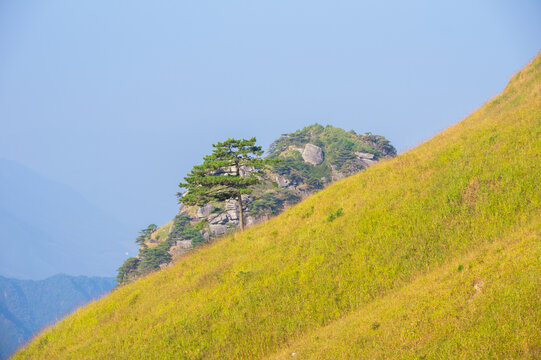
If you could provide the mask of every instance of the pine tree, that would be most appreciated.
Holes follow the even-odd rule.
[[[252,187],[262,181],[257,175],[268,163],[277,161],[260,158],[263,153],[262,147],[256,145],[256,137],[249,139],[230,139],[212,145],[214,149],[212,154],[205,156],[203,164],[194,166],[190,173],[184,179],[186,183],[180,183],[178,187],[188,189],[184,194],[178,194],[180,202],[186,205],[193,205],[202,206],[213,200],[220,201],[237,198],[239,210],[239,221],[241,230],[244,230],[244,213],[242,201],[242,195],[252,193]],[[248,171],[241,172],[242,169]]]

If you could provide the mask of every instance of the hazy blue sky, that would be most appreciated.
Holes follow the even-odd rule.
[[[177,183],[209,151],[212,143],[230,137],[256,136],[265,148],[278,136],[315,122],[385,135],[403,152],[467,115],[504,88],[509,77],[523,66],[541,49],[541,6],[539,1],[394,1],[233,1],[96,1],[12,1],[0,0],[0,157],[15,160],[52,179],[70,185],[95,204],[134,228],[133,233],[150,222],[163,223],[175,216]]]

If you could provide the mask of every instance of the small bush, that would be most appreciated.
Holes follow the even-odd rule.
[[[340,208],[333,213],[328,216],[327,221],[330,222],[331,222],[340,216],[344,215],[343,214],[343,208]]]

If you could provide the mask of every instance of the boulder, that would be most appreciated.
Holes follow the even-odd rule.
[[[363,159],[367,159],[371,160],[374,159],[374,154],[358,152],[355,152],[355,154],[358,158]]]
[[[237,206],[237,200],[231,199],[229,199],[225,201],[225,207],[226,211],[233,210],[235,210],[236,212]]]
[[[245,177],[250,175],[251,173],[255,171],[255,168],[251,166],[241,166],[239,170],[239,173],[241,177]]]
[[[231,209],[233,210],[227,210],[227,214],[230,219],[233,220],[237,220],[238,218],[237,210],[235,209]]]
[[[211,232],[213,236],[219,236],[224,234],[227,232],[228,228],[227,226],[220,224],[210,224],[209,227]]]
[[[176,240],[176,245],[178,248],[187,249],[194,247],[191,240],[178,240],[177,242]]]
[[[215,214],[211,214],[208,218],[209,225],[210,224],[223,224],[227,222],[228,221],[228,217],[226,213],[219,213]]]
[[[302,155],[304,161],[313,165],[318,165],[322,163],[324,159],[322,149],[319,147],[315,145],[308,143],[304,148]]]
[[[278,175],[277,175],[275,179],[275,180],[279,187],[284,188],[290,185],[291,181],[285,177]]]
[[[201,218],[205,218],[209,216],[210,214],[215,208],[214,206],[210,204],[207,204],[202,207],[199,207],[196,212],[196,216],[201,219]]]
[[[203,237],[207,242],[210,241],[210,236],[209,232],[201,230],[200,232]]]

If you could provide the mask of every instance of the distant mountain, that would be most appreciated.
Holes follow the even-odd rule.
[[[0,159],[0,227],[2,231],[0,235],[0,275],[17,278],[40,279],[59,273],[81,275],[111,276],[126,257],[125,253],[134,250],[129,234],[122,225],[94,206],[78,193],[67,186],[44,178],[22,165],[12,161]]]
[[[0,276],[0,359],[5,359],[43,327],[60,319],[80,306],[107,293],[115,286],[114,278],[104,278],[80,276],[76,277],[65,275],[56,275],[40,281],[10,279]]]

